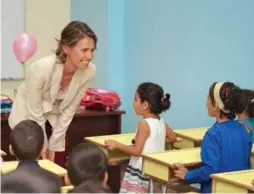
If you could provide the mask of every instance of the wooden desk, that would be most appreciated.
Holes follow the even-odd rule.
[[[225,173],[215,174],[211,175],[213,183],[212,184],[212,193],[243,193],[254,192],[254,186],[252,185],[252,181],[254,178],[254,170],[246,170],[244,171],[240,171]]]
[[[131,145],[132,143],[132,139],[135,138],[135,133],[129,133],[125,134],[111,135],[104,136],[86,137],[85,140],[89,141],[97,145],[104,151],[108,158],[109,164],[110,165],[119,163],[130,158],[130,156],[125,153],[118,150],[108,150],[104,145],[106,140],[110,139],[115,140],[123,144],[127,145]]]
[[[155,180],[157,180],[161,182],[168,183],[174,176],[173,169],[173,165],[176,163],[180,163],[187,167],[192,167],[196,166],[201,165],[201,163],[200,148],[188,148],[190,149],[185,149],[168,151],[159,153],[156,153],[142,154],[143,158],[143,165],[142,172],[143,174],[151,177]]]
[[[132,145],[132,141],[135,137],[135,133],[127,133],[125,134],[110,135],[104,136],[86,137],[85,139],[88,141],[92,142],[99,146],[106,154],[108,158],[110,164],[116,164],[129,159],[130,157],[129,155],[119,150],[108,150],[104,145],[106,140],[112,139],[126,145]],[[165,146],[167,150],[169,150],[173,149],[173,143],[167,143]],[[181,139],[178,139],[178,141],[181,141]]]
[[[93,111],[89,110],[83,111],[78,109],[67,131],[66,142],[66,150],[67,156],[74,146],[84,141],[84,137],[105,135],[116,134],[121,133],[121,118],[125,111],[113,111],[109,112],[101,111]],[[1,120],[1,149],[7,153],[7,156],[4,156],[4,161],[16,160],[17,159],[9,154],[10,134],[11,130],[8,124],[8,118],[4,116]],[[108,185],[111,187],[112,191],[116,193],[119,192],[120,184],[119,178],[120,174],[120,167],[116,166],[111,166],[108,168],[109,178]],[[50,136],[51,130],[51,126],[47,121],[46,125],[46,129],[48,136]]]
[[[181,129],[178,129],[174,130],[174,131],[179,138],[183,139],[183,141],[174,143],[174,147],[182,149],[183,148],[187,148],[200,147],[201,143],[202,140],[205,134],[209,128],[207,127],[202,127],[200,128]]]
[[[69,186],[62,186],[61,189],[61,193],[67,193],[71,190],[75,188],[71,185],[67,185]]]
[[[158,153],[142,154],[143,158],[143,163],[142,174],[152,177],[152,179],[156,180],[163,183],[169,183],[172,178],[174,178],[173,168],[173,164],[177,163],[181,163],[182,164],[188,168],[189,167],[194,168],[192,167],[197,167],[202,164],[200,153],[201,150],[199,146],[198,148],[192,148],[176,150]],[[254,161],[254,147],[253,145],[252,152],[252,161]],[[254,179],[254,174],[252,174],[252,179],[250,180]],[[232,192],[231,190],[226,192],[228,193]]]
[[[43,168],[56,174],[61,177],[64,177],[67,173],[66,169],[65,169],[58,165],[54,163],[49,160],[39,160],[39,165]],[[1,173],[6,173],[12,171],[16,169],[18,164],[18,161],[9,161],[7,162],[3,162],[1,169]]]

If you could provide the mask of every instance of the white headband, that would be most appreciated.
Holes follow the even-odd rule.
[[[230,113],[230,111],[224,109],[224,104],[221,99],[220,94],[220,90],[224,83],[225,82],[220,82],[216,83],[213,90],[214,98],[216,104],[222,111],[226,113]]]

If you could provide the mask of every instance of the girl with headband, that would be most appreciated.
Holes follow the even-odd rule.
[[[241,91],[239,87],[229,82],[217,82],[210,87],[207,103],[208,116],[215,117],[216,121],[214,124],[206,133],[202,142],[201,151],[202,167],[189,171],[182,164],[176,164],[175,176],[181,179],[192,182],[196,182],[201,184],[201,193],[211,193],[211,185],[212,183],[210,175],[216,173],[244,170],[251,168],[251,163],[250,161],[252,144],[250,134],[244,125],[236,120],[235,119],[237,108],[238,110],[241,96]]]

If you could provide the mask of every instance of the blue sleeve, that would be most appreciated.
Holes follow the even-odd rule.
[[[193,182],[196,182],[201,183],[210,180],[210,175],[218,171],[220,160],[220,148],[218,138],[216,134],[207,132],[202,142],[201,153],[202,165],[201,167],[191,171],[188,171],[185,176],[185,180]]]

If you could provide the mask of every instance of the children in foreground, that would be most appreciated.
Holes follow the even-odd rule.
[[[101,181],[89,180],[87,181],[85,181],[81,183],[81,184],[74,188],[72,192],[70,193],[112,193],[111,189],[106,185],[105,184],[101,184]]]
[[[66,177],[66,185],[71,184],[75,187],[81,184],[82,182],[90,180],[100,181],[102,185],[107,183],[108,177],[107,169],[108,165],[108,160],[105,154],[99,147],[94,144],[88,142],[84,142],[74,147],[69,156],[67,166],[67,171],[68,177]]]
[[[39,167],[38,160],[41,154],[44,153],[45,149],[44,144],[44,136],[42,128],[35,121],[29,120],[24,120],[17,124],[11,132],[10,139],[10,152],[14,154],[19,162],[18,168],[22,166],[28,166]]]
[[[175,176],[181,179],[193,182],[197,182],[201,184],[201,193],[211,193],[211,181],[210,174],[218,173],[251,169],[250,156],[252,145],[251,138],[247,130],[243,124],[235,120],[236,110],[238,109],[241,96],[241,92],[240,88],[229,82],[216,82],[210,88],[207,103],[207,108],[209,116],[216,118],[216,122],[206,133],[203,139],[201,147],[201,152],[202,166],[194,170],[188,171],[183,165],[179,164],[176,165]]]
[[[5,174],[1,175],[1,193],[60,193],[61,179],[55,174],[42,168],[38,168],[31,166],[23,166],[18,168],[17,169],[17,170],[12,171]]]
[[[131,155],[132,156],[128,165],[126,169],[124,177],[121,186],[120,193],[148,193],[149,178],[142,175],[141,173],[142,163],[142,159],[140,156],[141,152],[147,153],[156,152],[160,152],[165,151],[165,142],[166,138],[172,142],[176,140],[176,135],[160,116],[161,113],[167,111],[170,107],[170,94],[164,94],[163,89],[158,85],[154,83],[143,83],[138,86],[133,103],[133,106],[137,115],[140,115],[144,118],[139,122],[134,144],[130,146],[127,146],[113,140],[109,140],[105,141],[105,145],[110,149],[118,149]]]

